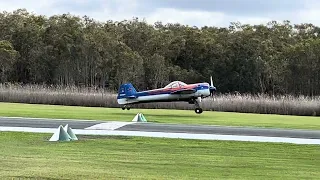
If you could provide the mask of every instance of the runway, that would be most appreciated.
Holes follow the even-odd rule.
[[[273,129],[260,128],[238,127],[215,126],[193,125],[167,124],[145,123],[140,123],[136,124],[130,124],[119,128],[118,130],[131,131],[137,131],[160,132],[182,133],[203,134],[212,134],[235,135],[256,136],[275,137],[282,137],[299,138],[316,139],[320,139],[320,131],[298,130]]]
[[[16,129],[14,131],[39,132],[52,132],[60,125],[64,125],[68,124],[79,133],[85,134],[116,135],[129,135],[159,137],[164,137],[169,135],[169,134],[179,138],[187,137],[201,139],[207,139],[210,137],[215,139],[223,137],[229,139],[239,140],[239,137],[247,137],[247,140],[251,138],[259,141],[265,139],[265,142],[283,142],[287,139],[299,139],[299,142],[308,141],[316,142],[315,144],[320,144],[320,130],[299,130],[279,129],[263,128],[241,127],[212,126],[202,125],[184,125],[178,124],[146,123],[122,122],[108,121],[74,120],[56,119],[34,118],[18,118],[0,117],[0,131],[7,131],[11,129]]]

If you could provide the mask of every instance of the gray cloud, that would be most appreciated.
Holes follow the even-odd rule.
[[[53,1],[54,3],[52,4],[53,8],[58,9],[61,11],[65,11],[66,12],[71,11],[84,12],[99,11],[103,10],[103,7],[99,5],[102,3],[102,0],[91,0],[89,1],[82,1],[78,2],[72,1]]]
[[[291,12],[296,11],[300,8],[304,6],[304,1],[298,0],[161,0],[157,1],[153,0],[138,0],[144,6],[146,11],[151,11],[158,7],[165,8],[172,8],[184,10],[196,10],[221,12],[226,13],[232,15],[251,16],[272,15],[272,13],[276,13]]]
[[[20,8],[25,8],[29,11],[35,12],[39,14],[49,15],[65,13],[69,12],[76,15],[82,16],[87,15],[100,21],[111,20],[118,20],[130,19],[134,17],[145,18],[150,24],[156,21],[169,22],[178,22],[184,24],[200,26],[228,26],[230,22],[240,21],[242,23],[257,24],[265,23],[274,20],[280,21],[289,20],[294,23],[312,23],[318,25],[320,24],[320,4],[318,0],[67,0],[69,1],[61,0],[9,0],[0,0],[0,11],[11,11]]]

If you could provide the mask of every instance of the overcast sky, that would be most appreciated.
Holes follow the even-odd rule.
[[[188,25],[193,26],[227,26],[232,22],[238,21],[242,23],[257,24],[265,23],[274,20],[281,21],[288,20],[294,23],[312,23],[316,25],[320,25],[320,2],[317,0],[0,0],[0,11],[12,11],[19,8],[26,8],[28,11],[48,16],[56,14],[68,13],[81,16],[87,15],[99,21],[132,19],[133,17],[144,18],[147,22],[152,23],[159,21],[166,23],[173,23],[177,22]]]

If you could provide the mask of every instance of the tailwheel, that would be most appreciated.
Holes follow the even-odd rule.
[[[195,108],[195,111],[197,114],[201,114],[203,112],[202,108]]]

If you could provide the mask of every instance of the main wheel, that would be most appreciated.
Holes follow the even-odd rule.
[[[122,110],[125,110],[125,107],[122,107]]]
[[[202,108],[196,108],[195,111],[197,114],[201,114],[203,112]]]
[[[127,107],[127,110],[130,110],[130,107]]]

